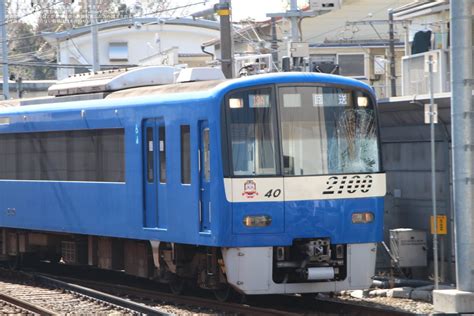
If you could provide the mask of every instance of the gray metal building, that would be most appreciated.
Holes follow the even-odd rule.
[[[397,97],[379,100],[379,118],[381,133],[383,167],[387,175],[387,194],[385,200],[385,216],[384,241],[389,245],[389,230],[396,228],[410,228],[423,230],[427,232],[429,269],[416,269],[414,277],[427,278],[432,272],[433,257],[432,244],[432,236],[430,232],[430,217],[432,213],[431,190],[431,164],[430,131],[429,124],[424,124],[424,104],[429,104],[429,95]],[[448,220],[448,234],[440,237],[440,275],[444,281],[455,282],[454,268],[453,225],[451,171],[451,149],[450,102],[451,92],[435,94],[435,101],[438,105],[439,123],[435,125],[436,137],[436,175],[437,209],[439,215],[446,215]],[[390,266],[390,257],[380,248],[377,266],[381,268]]]

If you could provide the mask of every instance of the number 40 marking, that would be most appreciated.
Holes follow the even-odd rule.
[[[275,198],[279,197],[281,193],[281,190],[279,189],[270,189],[264,196],[268,198],[273,198],[271,197]]]

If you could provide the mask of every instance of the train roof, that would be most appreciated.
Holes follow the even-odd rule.
[[[345,86],[349,86],[369,91],[373,91],[370,86],[360,81],[353,79],[335,75],[316,73],[284,72],[286,73],[274,73],[258,75],[227,80],[215,80],[190,82],[152,86],[137,87],[115,91],[108,94],[102,97],[104,99],[90,99],[74,100],[74,96],[70,96],[64,100],[66,102],[48,102],[48,99],[43,99],[42,104],[23,106],[11,106],[19,103],[6,101],[0,107],[0,113],[5,114],[26,113],[52,111],[60,111],[84,109],[136,106],[151,104],[159,102],[174,102],[183,100],[213,98],[221,96],[231,90],[258,85],[294,83],[327,83]],[[130,102],[130,98],[134,99],[133,103]]]

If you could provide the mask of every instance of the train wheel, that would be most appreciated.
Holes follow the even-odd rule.
[[[20,255],[16,255],[18,256],[9,256],[8,263],[8,268],[11,270],[16,270],[20,268],[21,260]]]
[[[227,284],[222,287],[222,288],[215,290],[213,290],[214,295],[217,300],[221,302],[224,302],[232,300],[235,296],[235,292],[231,286]]]
[[[176,295],[180,295],[184,293],[185,287],[185,280],[181,278],[177,277],[173,277],[169,282],[169,287],[172,294]]]

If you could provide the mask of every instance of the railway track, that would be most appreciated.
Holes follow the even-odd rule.
[[[29,314],[52,315],[66,314],[70,315],[81,314],[136,315],[142,314],[157,315],[169,315],[158,310],[116,297],[81,287],[67,284],[61,281],[32,274],[21,272],[16,272],[2,270],[0,275],[3,276],[7,275],[7,281],[0,281],[0,302],[5,301],[5,309],[1,308],[1,314],[10,314],[12,310],[14,314]]]
[[[278,295],[262,297],[259,296],[251,298],[246,304],[240,304],[224,302],[220,302],[213,300],[191,296],[179,296],[159,291],[154,291],[121,285],[112,285],[102,282],[78,280],[71,278],[66,278],[67,282],[83,284],[89,287],[99,289],[105,292],[110,292],[119,296],[126,295],[134,299],[149,302],[165,302],[173,304],[182,305],[203,307],[217,311],[245,315],[300,315],[310,313],[313,315],[340,315],[381,316],[395,316],[412,315],[412,313],[400,311],[392,309],[345,301],[330,298],[293,296],[295,295],[287,296]]]
[[[281,295],[248,297],[245,304],[237,303],[219,302],[205,297],[174,295],[155,288],[143,288],[141,283],[127,282],[126,277],[121,279],[119,274],[115,282],[111,277],[99,278],[95,272],[92,277],[81,271],[53,274],[50,269],[47,276],[37,273],[27,273],[6,271],[6,274],[17,274],[14,278],[22,278],[51,289],[60,289],[60,292],[75,293],[76,299],[80,298],[89,302],[98,302],[102,309],[91,313],[103,312],[105,308],[110,313],[127,314],[131,315],[140,314],[161,315],[170,314],[194,314],[198,313],[207,314],[256,315],[300,315],[304,314],[319,315],[385,315],[389,316],[408,315],[414,315],[407,312],[360,303],[345,301],[335,298],[312,296],[313,297],[292,295],[286,296]],[[91,309],[84,309],[78,304],[75,311],[82,314],[88,313]],[[0,282],[0,292],[5,292],[1,281]],[[50,306],[34,302],[36,304],[50,308]],[[5,274],[0,269],[0,278]],[[56,313],[67,313],[67,311],[61,311]]]
[[[127,286],[94,281],[88,281],[69,278],[61,278],[69,283],[79,284],[108,293],[113,293],[118,296],[126,296],[132,299],[145,302],[152,306],[156,304],[172,304],[181,306],[198,307],[220,313],[228,313],[242,315],[258,315],[265,316],[280,315],[284,316],[301,315],[298,313],[294,313],[275,309],[268,307],[265,308],[243,304],[228,302],[221,302],[211,299],[192,296],[180,295],[176,295],[159,291],[154,291]]]

